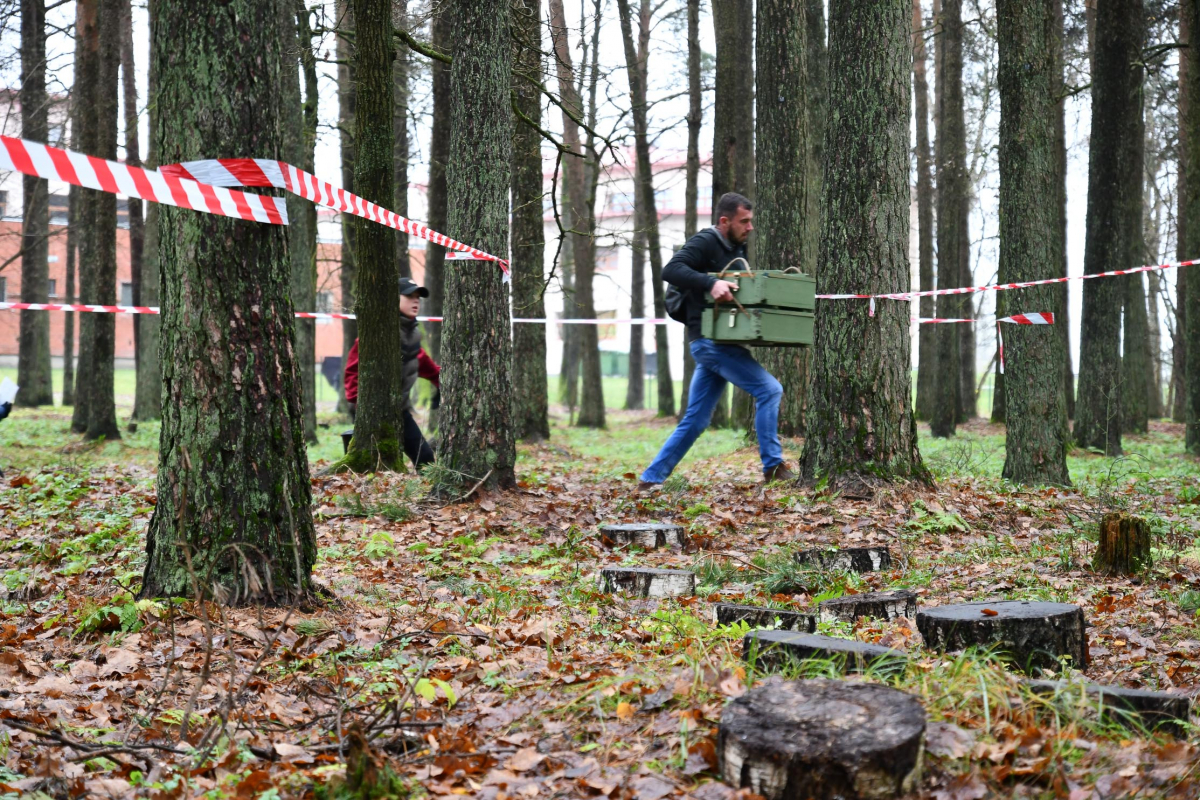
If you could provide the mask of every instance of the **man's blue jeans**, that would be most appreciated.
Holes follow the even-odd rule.
[[[755,360],[748,349],[739,346],[718,344],[707,338],[691,341],[690,348],[696,364],[689,392],[689,403],[685,415],[651,464],[640,477],[642,482],[661,483],[666,479],[710,422],[716,403],[728,382],[748,392],[756,401],[755,427],[764,471],[783,463],[782,450],[778,435],[778,412],[783,391],[780,382]]]

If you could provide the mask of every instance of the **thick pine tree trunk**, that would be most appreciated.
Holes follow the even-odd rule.
[[[543,290],[545,245],[543,223],[541,137],[530,125],[514,116],[512,124],[512,231],[513,309],[517,317],[545,318]],[[525,441],[540,441],[549,438],[546,326],[538,324],[513,325],[513,410],[515,437]],[[514,100],[517,108],[534,124],[541,125],[541,101],[539,89],[529,79],[540,72],[541,12],[540,0],[511,0],[512,25],[516,39],[524,44],[516,45],[514,70],[528,77],[513,76]]]
[[[573,155],[564,154],[563,163],[568,200],[575,232],[570,237],[575,272],[574,311],[578,317],[595,318],[594,290],[595,258],[595,242],[594,195],[588,191],[588,179],[585,162],[589,155],[581,144],[578,119],[582,119],[584,108],[576,87],[562,0],[550,0],[551,32],[559,92],[563,102],[562,120],[564,144]],[[598,325],[580,325],[572,333],[578,346],[581,381],[578,414],[575,425],[600,428],[605,427],[605,411],[599,350]]]
[[[1161,290],[1161,276],[1155,272],[1148,272],[1147,277],[1148,289],[1147,302],[1150,336],[1151,369],[1149,378],[1150,384],[1148,391],[1148,414],[1151,420],[1161,419],[1164,415],[1162,369],[1162,355],[1161,317],[1158,301]],[[1159,249],[1156,243],[1153,253],[1157,256]]]
[[[1200,81],[1200,48],[1190,47],[1183,50],[1181,76],[1186,76],[1180,92],[1192,102],[1181,103],[1180,139],[1183,143],[1181,150],[1182,198],[1183,208],[1180,241],[1186,252],[1196,252],[1200,245],[1200,103],[1193,102],[1200,92],[1196,84]],[[1189,452],[1200,454],[1200,280],[1193,274],[1185,279],[1186,269],[1179,274],[1180,293],[1176,306],[1185,310],[1182,332],[1186,365],[1183,375],[1184,420],[1186,425],[1185,446]],[[1182,18],[1190,35],[1200,30],[1200,0],[1181,0]]]
[[[358,396],[353,438],[342,464],[356,472],[403,468],[403,421],[404,399],[399,391],[404,359],[400,347],[399,293],[394,234],[388,227],[354,215],[349,221],[355,248],[356,293],[355,312],[358,324],[359,358]],[[354,61],[355,77],[354,193],[385,208],[394,200],[393,39],[390,0],[352,0],[355,23]]]
[[[1141,103],[1142,69],[1139,56],[1145,39],[1142,0],[1101,4],[1097,11],[1093,80],[1085,270],[1086,275],[1133,266],[1140,254],[1134,243],[1141,224]],[[1103,279],[1084,282],[1078,395],[1074,436],[1079,446],[1100,449],[1109,455],[1121,454],[1122,398],[1124,391],[1120,362],[1121,308],[1126,291],[1120,280]]]
[[[508,294],[499,266],[492,262],[456,260],[447,264],[444,338],[444,396],[440,422],[442,437],[438,463],[471,482],[487,477],[487,485],[506,487],[514,484],[515,445],[512,406],[512,346]],[[449,221],[447,234],[503,258],[507,256],[509,232],[508,217],[512,138],[511,102],[511,41],[508,28],[511,0],[455,0],[454,7],[458,45],[451,71],[451,130],[447,178]]]
[[[355,72],[354,39],[356,32],[352,0],[337,0],[335,8],[337,19],[336,52],[338,61],[337,70],[338,122],[342,187],[348,191],[354,191],[355,159],[355,118],[357,78]],[[341,218],[342,236],[340,275],[341,304],[344,311],[356,308],[356,243],[354,239],[355,228],[350,221],[351,215],[343,214]],[[356,319],[342,321],[343,339],[342,344],[343,370],[347,364],[349,351],[358,335],[358,323]],[[339,387],[339,410],[344,410],[344,381]]]
[[[121,0],[99,0],[97,22],[99,43],[96,86],[92,154],[110,160],[116,160],[118,107],[117,98],[118,69],[120,60],[120,36]],[[93,314],[97,319],[92,323],[91,370],[85,439],[120,439],[115,408],[114,383],[115,316],[111,314]],[[116,304],[116,247],[117,203],[115,194],[94,191],[92,227],[84,233],[91,241],[90,249],[94,258],[92,296],[83,298],[86,303],[108,305]]]
[[[408,47],[398,44],[392,72],[393,84],[393,135],[394,139],[393,154],[394,189],[393,210],[405,218],[409,215],[408,198],[409,178],[408,174],[409,152],[409,136],[408,119],[410,91],[409,87],[411,54]],[[395,230],[393,234],[397,272],[402,277],[412,277],[409,255],[409,236],[405,231]],[[392,24],[395,29],[406,29],[408,24],[406,2],[392,1]]]
[[[162,206],[160,252],[164,291],[161,329],[165,403],[159,458],[157,504],[147,535],[147,561],[141,595],[145,597],[209,596],[221,602],[238,603],[258,598],[283,603],[309,594],[316,551],[298,369],[292,354],[294,324],[286,228]],[[279,0],[233,0],[218,7],[184,0],[158,0],[150,57],[159,80],[154,138],[159,158],[169,163],[209,157],[216,153],[248,153],[277,160],[284,156]]]
[[[159,316],[148,315],[139,317],[137,346],[138,358],[137,382],[133,417],[137,420],[161,419],[162,413],[163,376],[160,349],[161,320]],[[160,220],[159,203],[148,203],[146,207],[145,234],[142,252],[140,298],[143,305],[156,307],[160,305],[161,289],[161,273],[159,260]],[[158,116],[156,103],[149,103],[147,109],[151,134],[147,146],[146,167],[157,167],[157,149],[153,133]],[[148,6],[151,35],[152,39],[158,23],[158,0],[149,0]],[[157,85],[156,65],[152,59],[148,72],[148,95],[155,97]]]
[[[939,289],[962,286],[965,266],[969,261],[969,186],[966,162],[965,124],[962,81],[963,65],[963,39],[962,0],[943,0],[942,9],[938,68],[939,118],[936,145],[937,176],[937,284]],[[936,325],[939,370],[935,382],[935,403],[931,420],[931,434],[936,437],[953,436],[971,401],[963,397],[962,335],[955,324]],[[961,318],[969,316],[970,304],[965,295],[951,295],[937,297],[936,310],[938,317]]]
[[[1143,275],[1139,273],[1123,278],[1126,285],[1123,339],[1123,355],[1121,363],[1122,387],[1122,432],[1130,434],[1147,433],[1150,416],[1150,390],[1153,382],[1152,357],[1150,346],[1149,323]],[[1139,223],[1139,232],[1135,237],[1140,245],[1142,239]],[[1141,258],[1132,263],[1143,263]]]
[[[46,90],[45,0],[21,0],[21,87],[19,93],[22,137],[44,143],[48,137],[48,98]],[[21,242],[21,302],[47,303],[48,286],[49,216],[47,180],[23,176],[23,222]],[[18,384],[22,387],[15,400],[16,405],[28,407],[50,405],[54,402],[51,375],[49,314],[43,311],[21,311],[18,348]]]
[[[911,110],[911,5],[908,0],[848,0],[832,5],[829,28],[829,109],[825,143],[826,163],[818,273],[827,293],[891,293],[909,290],[909,126]],[[909,304],[883,301],[871,318],[866,304],[832,303],[818,305],[802,473],[809,482],[828,477],[832,489],[908,478],[926,483],[931,480],[919,454],[911,398]]]
[[[1055,115],[1055,127],[1056,173],[1055,184],[1058,212],[1058,239],[1056,243],[1056,253],[1059,265],[1058,276],[1068,276],[1067,237],[1067,152],[1065,134],[1065,105],[1066,101],[1064,79],[1065,57],[1064,42],[1065,36],[1063,0],[1054,0],[1056,46],[1053,78],[1055,82],[1054,94],[1058,99]],[[1069,294],[1068,284],[1064,283],[1059,288],[1056,310],[1056,329],[1063,341],[1063,388],[1065,395],[1068,420],[1073,419],[1075,408],[1075,378],[1070,347]]]
[[[447,222],[447,203],[446,166],[449,155],[450,113],[450,65],[436,60],[430,63],[432,106],[431,133],[429,152],[428,218],[430,227],[439,231],[445,231]],[[442,316],[444,309],[445,287],[445,249],[429,243],[426,250],[425,284],[430,293],[427,303],[429,316]],[[454,12],[454,3],[444,2],[437,5],[431,21],[431,45],[441,53],[452,54],[456,44]],[[429,325],[428,352],[440,364],[444,324]]]
[[[94,155],[97,106],[95,100],[99,77],[99,39],[98,14],[100,0],[79,0],[76,4],[76,34],[77,40],[73,94],[73,134],[78,151]],[[94,341],[94,323],[99,315],[83,313],[79,317],[78,365],[75,376],[75,398],[70,429],[78,434],[87,431],[95,361],[93,353]],[[97,192],[79,188],[77,203],[79,300],[86,303],[94,303],[96,261],[93,232]]]
[[[756,11],[756,63],[773,65],[756,73],[756,94],[773,101],[761,103],[756,118],[756,221],[758,258],[754,268],[779,270],[795,268],[816,276],[819,228],[812,224],[821,184],[819,171],[813,167],[814,139],[820,135],[812,108],[819,107],[821,95],[811,39],[824,40],[823,12],[811,31],[806,0],[759,0]],[[779,433],[785,436],[802,435],[809,361],[808,348],[757,348],[756,357],[783,384],[784,392],[779,417]]]
[[[930,147],[926,45],[926,38],[929,34],[925,27],[920,0],[913,0],[914,80],[916,123],[916,150],[918,226],[919,288],[922,292],[934,289],[933,242],[933,216],[934,198]],[[933,325],[921,325],[918,332],[918,372],[915,408],[916,419],[927,420],[932,418],[935,401],[934,392],[937,367],[937,327]],[[922,296],[919,301],[919,316],[933,318],[936,308],[935,298]]]
[[[141,166],[138,115],[138,101],[135,76],[134,48],[132,26],[132,10],[130,0],[123,0],[121,7],[120,34],[120,62],[126,158],[126,163],[132,166]],[[144,209],[141,199],[130,197],[127,201],[128,215],[130,264],[133,306],[142,306],[143,264],[145,234]],[[143,368],[140,349],[141,329],[144,315],[136,315],[132,318],[134,334],[135,364],[135,380],[138,386],[143,383],[136,378]],[[149,381],[145,381],[148,391],[161,392],[160,377],[152,388]],[[134,420],[138,405],[135,388]]]
[[[1060,31],[1055,24],[1054,0],[1000,0],[997,9],[1001,111],[999,151],[1000,177],[1000,273],[1006,282],[1033,281],[1059,275],[1059,206],[1045,201],[1056,194],[1058,180],[1055,117],[1058,112],[1056,70]],[[1063,364],[1062,338],[1053,327],[1008,325],[1003,332],[1007,371],[1004,382],[1007,417],[1006,460],[1002,476],[1015,483],[1065,485],[1070,483],[1066,462],[1068,427],[1060,372],[1045,365]],[[1021,289],[1021,301],[1029,311],[1054,308],[1059,294],[1058,286],[1050,285]]]
[[[737,192],[752,200],[755,196],[754,177],[755,154],[754,149],[754,8],[752,0],[713,0],[712,9],[716,46],[712,201],[713,223],[717,223],[716,204],[720,197],[727,192]],[[728,427],[731,422],[727,400],[728,392],[723,392],[712,417],[711,426],[715,428]],[[735,394],[744,395],[738,415],[743,423],[752,416],[749,396],[738,390]],[[749,244],[752,264],[757,251],[752,238]]]
[[[313,173],[316,123],[316,75],[311,46],[312,36],[307,9],[301,0],[281,0],[280,32],[283,39],[283,86],[285,94],[284,123],[286,132],[285,151],[291,163]],[[293,307],[303,311],[316,311],[316,256],[317,222],[316,205],[290,194],[287,199],[289,218],[289,248],[292,266],[290,288]],[[304,429],[306,442],[316,443],[316,321],[309,319],[295,319],[295,350],[301,377],[301,390],[304,409]],[[303,65],[305,97],[301,104],[299,65]]]

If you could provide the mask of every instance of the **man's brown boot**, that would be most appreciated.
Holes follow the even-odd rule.
[[[656,490],[661,487],[661,484],[649,481],[640,481],[638,485],[638,491],[643,492]]]
[[[795,480],[797,476],[788,467],[786,463],[781,463],[771,468],[764,471],[764,478],[766,483],[770,483],[774,481],[790,481]]]

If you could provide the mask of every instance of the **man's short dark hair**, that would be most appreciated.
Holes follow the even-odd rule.
[[[753,203],[746,197],[737,193],[729,192],[721,196],[717,203],[716,209],[718,220],[722,217],[734,218],[739,210],[744,209],[749,211],[753,211]]]

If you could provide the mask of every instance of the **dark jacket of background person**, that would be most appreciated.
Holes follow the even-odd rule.
[[[728,270],[734,271],[745,270],[746,266],[740,262],[730,267],[735,258],[746,258],[746,244],[734,245],[714,227],[709,227],[692,236],[673,256],[663,270],[663,280],[679,288],[685,295],[686,321],[689,341],[703,338],[701,331],[701,316],[708,302],[707,295],[717,279],[713,274]]]
[[[440,388],[440,367],[421,347],[421,331],[419,323],[414,319],[401,318],[401,346],[404,359],[401,391],[404,402],[404,411],[411,411],[411,391],[418,377],[430,380],[435,386]],[[356,403],[358,384],[358,340],[356,339],[348,355],[344,377],[345,395],[348,403]]]

